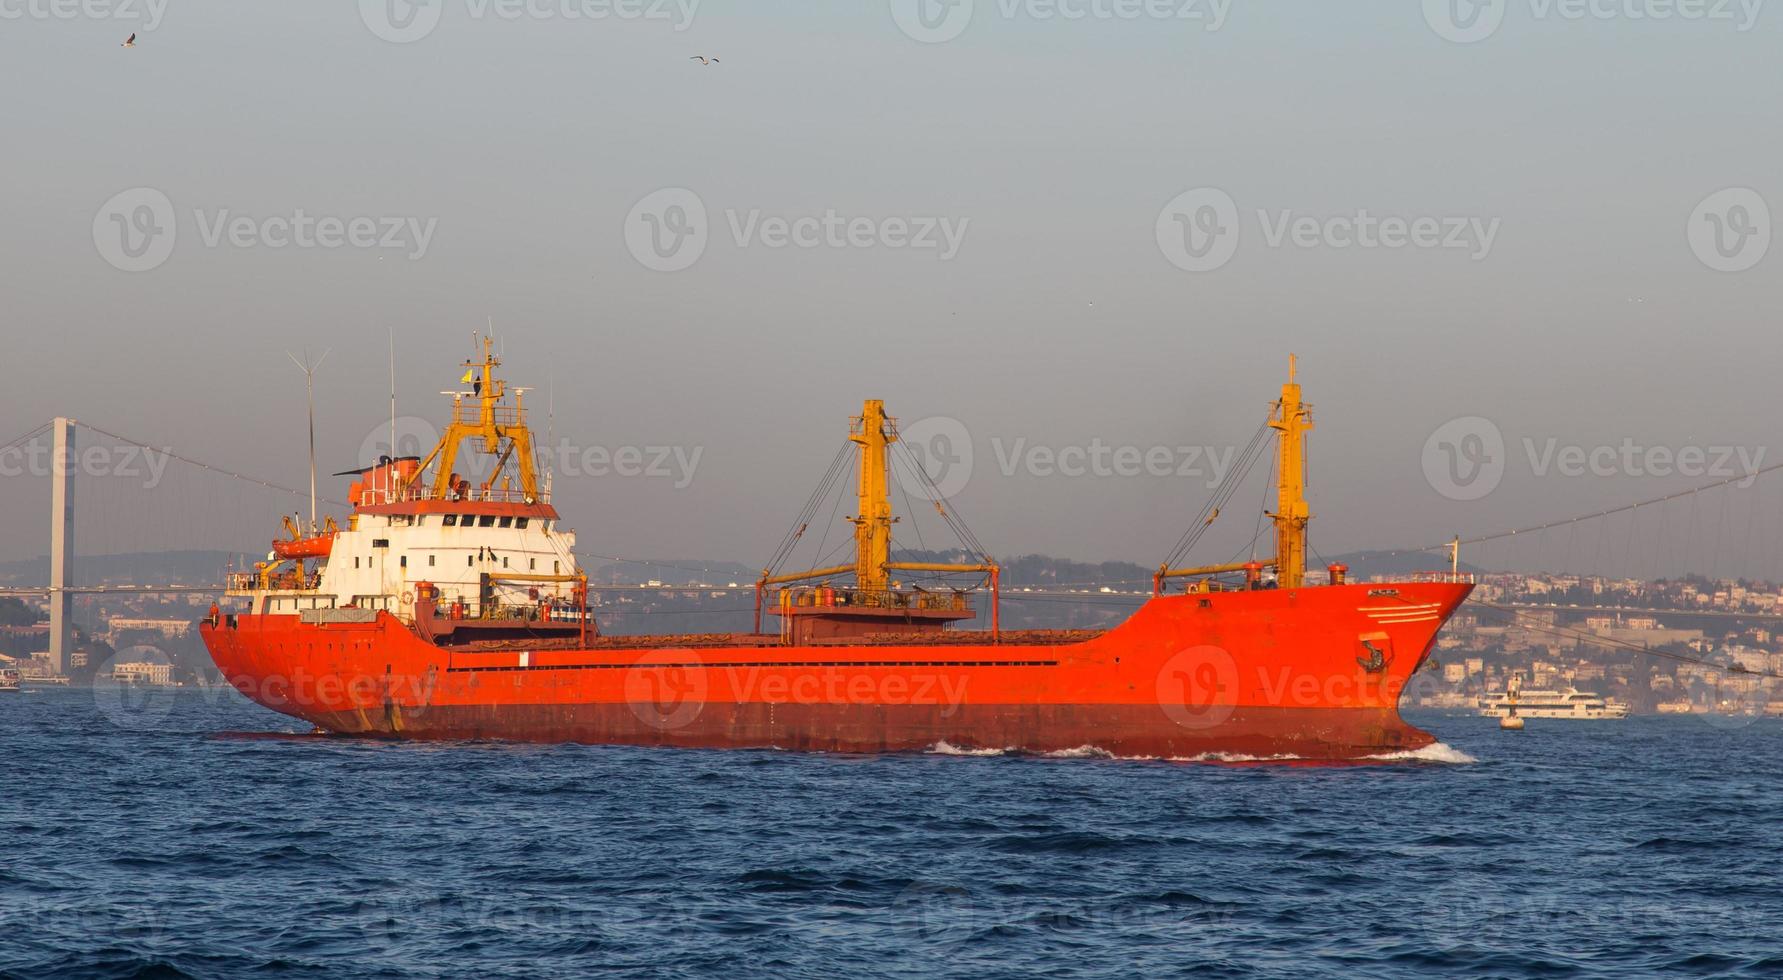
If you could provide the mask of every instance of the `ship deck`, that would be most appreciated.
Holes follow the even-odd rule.
[[[556,637],[520,641],[509,639],[449,644],[449,649],[482,652],[569,648],[591,650],[728,648],[791,648],[795,645],[785,641],[777,634],[736,633],[699,633],[596,636],[584,640]],[[995,637],[988,631],[975,630],[871,635],[814,641],[796,646],[803,648],[847,647],[960,646],[1057,646],[1086,642],[1104,634],[1106,630],[1007,630]]]

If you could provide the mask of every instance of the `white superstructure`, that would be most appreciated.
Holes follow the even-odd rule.
[[[1514,704],[1516,715],[1528,718],[1566,718],[1591,720],[1620,719],[1629,715],[1629,705],[1612,699],[1607,699],[1597,694],[1569,688],[1565,690],[1524,689],[1517,692],[1514,703],[1507,692],[1499,692],[1480,699],[1478,705],[1480,715],[1490,717],[1506,717]]]
[[[348,498],[354,509],[342,528],[329,519],[324,527],[304,529],[287,517],[287,538],[275,542],[266,562],[230,578],[230,594],[251,598],[250,614],[312,614],[312,610],[353,610],[391,613],[410,625],[418,618],[470,622],[523,619],[533,623],[580,623],[586,619],[586,582],[574,558],[575,532],[558,526],[559,517],[549,500],[548,484],[540,481],[519,388],[512,405],[503,400],[510,390],[493,372],[499,363],[486,340],[481,360],[467,361],[463,382],[473,390],[453,393],[452,420],[440,441],[426,457],[383,458],[361,469],[335,475],[355,477]],[[457,472],[463,449],[492,462],[476,483]]]

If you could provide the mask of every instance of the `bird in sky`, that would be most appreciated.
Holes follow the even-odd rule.
[[[132,32],[128,37],[120,46],[126,48],[133,48],[135,45],[136,37],[136,33]]]
[[[719,63],[720,59],[716,57],[712,57],[708,58],[707,56],[696,55],[690,56],[690,60],[697,60],[703,65],[707,65]]]

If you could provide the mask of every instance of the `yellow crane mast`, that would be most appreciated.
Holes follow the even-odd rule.
[[[848,519],[855,525],[855,557],[853,563],[778,575],[765,568],[757,583],[756,628],[758,633],[766,588],[853,574],[854,587],[830,591],[840,598],[852,617],[867,615],[866,610],[894,611],[907,619],[919,612],[940,612],[924,605],[922,595],[899,591],[890,577],[894,571],[924,571],[942,573],[989,573],[993,587],[992,632],[998,632],[997,598],[1001,568],[988,560],[980,564],[951,564],[891,561],[892,527],[899,519],[893,513],[890,492],[890,447],[898,441],[895,419],[886,414],[883,399],[865,399],[861,414],[851,420],[849,440],[858,447],[857,513]],[[782,591],[781,614],[785,615],[791,597]]]
[[[1314,428],[1310,407],[1303,402],[1301,387],[1297,380],[1297,358],[1290,353],[1288,381],[1282,386],[1280,397],[1273,407],[1268,424],[1277,434],[1277,463],[1278,481],[1276,510],[1269,514],[1276,531],[1275,556],[1267,560],[1178,568],[1161,567],[1154,577],[1154,591],[1161,593],[1164,583],[1171,578],[1195,577],[1243,571],[1251,578],[1247,585],[1257,586],[1256,576],[1262,568],[1274,568],[1280,588],[1298,588],[1304,585],[1307,554],[1307,529],[1312,515],[1306,497],[1306,435]]]

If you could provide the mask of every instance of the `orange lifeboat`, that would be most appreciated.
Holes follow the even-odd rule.
[[[326,558],[330,555],[334,538],[332,533],[291,540],[278,540],[273,542],[271,550],[276,558],[283,560],[316,559]]]

